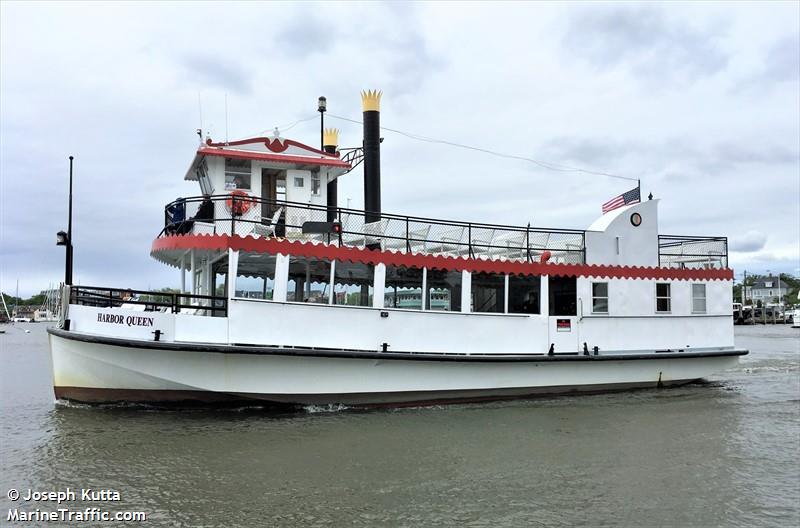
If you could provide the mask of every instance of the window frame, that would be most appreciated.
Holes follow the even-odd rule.
[[[671,287],[672,283],[670,282],[655,282],[655,314],[668,314],[672,313],[671,307],[672,309],[671,297],[672,291]],[[668,296],[658,296],[658,285],[666,285],[668,289]],[[668,309],[664,311],[658,309],[659,299],[666,299],[668,304]]]
[[[691,283],[691,314],[707,314],[707,288],[705,283]],[[695,301],[700,299],[702,297],[695,297],[695,286],[702,286],[702,291],[703,311],[696,310],[695,305]]]
[[[321,180],[321,175],[319,171],[311,172],[311,196],[321,196],[321,187],[322,189]]]
[[[592,281],[591,284],[591,313],[594,315],[609,315],[610,310],[609,301],[609,283],[606,281]],[[595,299],[605,299],[606,303],[606,307],[605,311],[599,311],[595,309]],[[605,285],[606,289],[605,296],[599,296],[595,295],[595,285]]]

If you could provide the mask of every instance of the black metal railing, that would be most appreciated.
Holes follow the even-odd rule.
[[[675,235],[659,235],[658,239],[659,245],[659,266],[686,268],[728,268],[728,249],[726,237],[676,236]]]
[[[70,293],[70,304],[74,304],[97,307],[112,308],[143,306],[144,311],[153,311],[179,313],[183,310],[198,314],[202,314],[222,317],[227,316],[227,297],[191,294],[176,292],[153,291],[87,286],[71,286]]]
[[[181,198],[165,206],[165,226],[159,236],[189,233],[230,234],[242,236],[276,236],[290,239],[311,240],[347,246],[387,249],[396,251],[482,258],[532,261],[547,258],[549,262],[585,263],[585,231],[579,230],[526,227],[455,221],[382,213],[378,222],[365,222],[366,211],[336,207],[336,219],[341,223],[341,231],[336,234],[317,235],[303,234],[302,227],[305,222],[325,222],[328,218],[328,206],[266,199],[251,196],[226,194],[206,197]]]

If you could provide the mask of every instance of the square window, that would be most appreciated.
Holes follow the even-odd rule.
[[[592,313],[608,314],[608,283],[603,282],[601,283],[592,283]]]
[[[300,177],[295,177],[294,180],[294,185],[296,188],[300,188],[304,187],[304,178]]]
[[[706,284],[692,284],[692,313],[706,313]]]
[[[656,283],[656,312],[661,313],[667,313],[671,312],[671,284],[667,283]]]
[[[312,195],[319,196],[321,191],[321,183],[319,171],[315,173],[312,173],[311,178],[311,187]]]
[[[245,160],[230,158],[225,158],[225,190],[234,190],[238,189],[251,190],[251,164],[250,160]]]

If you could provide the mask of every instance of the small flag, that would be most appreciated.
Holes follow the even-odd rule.
[[[630,204],[638,203],[641,201],[640,194],[640,189],[637,185],[637,187],[628,191],[609,200],[602,205],[602,213],[604,214],[620,207]]]

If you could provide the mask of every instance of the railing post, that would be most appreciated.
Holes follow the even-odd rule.
[[[409,236],[410,236],[409,229],[409,217],[407,216],[405,217],[406,231],[406,248],[408,253],[412,252],[411,251]]]
[[[474,257],[472,246],[472,227],[471,223],[468,223],[468,251],[470,258]]]
[[[344,227],[342,220],[341,210],[342,209],[337,206],[337,216],[338,220],[340,223],[340,228],[338,233],[338,237],[339,247],[343,246],[342,245],[342,234]]]
[[[531,262],[530,247],[530,223],[528,223],[526,229],[526,262],[529,263]]]
[[[235,216],[236,216],[235,212],[237,209],[237,195],[233,194],[231,196],[231,212],[230,210],[231,218],[231,236],[235,235]]]

